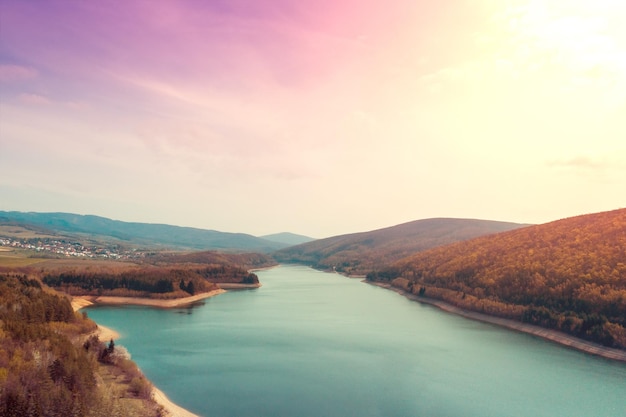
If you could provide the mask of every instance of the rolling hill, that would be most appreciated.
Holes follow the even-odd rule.
[[[626,209],[579,216],[474,239],[428,250],[398,261],[388,268],[368,274],[368,280],[385,281],[414,294],[445,301],[459,307],[555,329],[612,347],[626,348]]]
[[[290,246],[311,242],[316,239],[307,236],[286,232],[282,232],[268,235],[260,236],[260,238]]]
[[[415,221],[373,231],[342,235],[313,241],[279,250],[272,255],[280,262],[304,263],[320,269],[334,269],[340,272],[353,275],[364,274],[414,253],[435,247],[484,235],[506,231],[526,226],[521,224],[483,220],[444,218],[435,218]]]
[[[86,234],[92,237],[114,239],[130,244],[154,246],[158,246],[175,249],[185,249],[268,252],[288,246],[288,244],[272,241],[241,233],[231,233],[187,227],[183,227],[161,224],[156,224],[125,222],[92,215],[81,215],[66,213],[47,213],[4,211],[0,211],[0,224],[20,225],[32,228],[36,227],[41,231],[63,233]]]

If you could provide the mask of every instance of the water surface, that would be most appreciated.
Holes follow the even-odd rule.
[[[448,314],[430,306],[411,301],[391,291],[368,285],[356,280],[299,266],[282,266],[257,273],[264,286],[256,290],[232,291],[207,300],[202,305],[191,308],[165,310],[146,307],[100,307],[88,309],[88,315],[99,323],[116,329],[122,336],[119,342],[130,350],[132,357],[148,377],[176,403],[200,415],[210,417],[296,417],[399,416],[449,417],[556,416],[579,417],[626,416],[626,365],[574,351],[534,337]]]

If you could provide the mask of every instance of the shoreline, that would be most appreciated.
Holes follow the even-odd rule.
[[[163,407],[170,417],[200,417],[199,415],[195,414],[180,406],[174,403],[159,389],[153,385],[152,397],[154,401]]]
[[[263,267],[253,268],[247,270],[248,273],[253,273],[257,271],[263,271],[275,268],[281,265],[282,264],[278,264],[274,265],[268,266]]]
[[[188,297],[170,300],[147,299],[136,297],[87,296],[73,296],[71,300],[71,304],[74,311],[93,305],[139,305],[156,307],[161,308],[173,308],[188,305],[203,299],[227,292],[223,289],[218,289]],[[160,405],[169,417],[201,417],[193,413],[171,401],[165,393],[152,384],[152,397],[153,401]],[[93,332],[98,336],[100,340],[105,342],[111,339],[115,340],[119,339],[121,335],[116,331],[108,327],[96,323],[98,328]]]
[[[108,327],[98,324],[97,323],[97,328],[92,334],[97,335],[100,341],[105,343],[110,340],[116,340],[121,337],[120,333]]]
[[[261,287],[263,285],[260,283],[253,284],[231,283],[218,283],[219,288],[223,290],[229,290],[250,289],[256,289]]]
[[[626,363],[626,351],[607,347],[572,336],[562,332],[508,319],[502,318],[468,310],[457,307],[444,301],[417,296],[402,289],[395,287],[390,284],[373,282],[363,280],[361,281],[382,288],[391,290],[409,299],[420,303],[432,305],[444,311],[470,319],[503,327],[509,329],[536,336],[548,341],[586,353],[608,359]]]
[[[136,305],[163,308],[174,308],[188,305],[204,299],[224,293],[225,289],[220,288],[215,290],[183,298],[169,299],[157,299],[137,297],[105,296],[72,296],[71,304],[75,311],[81,308],[94,305]]]

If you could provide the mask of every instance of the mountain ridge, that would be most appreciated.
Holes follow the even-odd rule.
[[[289,232],[281,232],[277,233],[260,236],[259,237],[267,240],[284,244],[291,246],[311,242],[317,239],[311,237],[293,233]]]
[[[370,231],[335,236],[281,249],[272,254],[278,261],[310,264],[317,269],[332,269],[346,274],[360,275],[370,272],[373,268],[380,267],[414,253],[435,247],[488,234],[496,233],[526,226],[525,224],[474,219],[440,218],[422,219]]]
[[[267,253],[281,248],[288,245],[241,233],[223,232],[212,230],[152,223],[127,222],[94,215],[84,215],[60,212],[44,213],[34,212],[0,211],[0,224],[25,224],[43,227],[51,231],[89,234],[108,237],[134,244],[153,245],[183,249],[240,251],[257,251]]]

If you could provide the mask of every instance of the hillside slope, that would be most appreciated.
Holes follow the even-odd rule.
[[[373,231],[343,235],[317,240],[277,251],[272,255],[280,262],[306,263],[320,269],[334,269],[345,274],[364,274],[414,253],[435,247],[484,235],[510,230],[525,226],[520,224],[503,222],[469,219],[436,218],[415,221]]]
[[[306,236],[292,233],[288,232],[284,232],[267,235],[259,236],[260,238],[279,243],[291,246],[310,242],[316,239]]]
[[[0,223],[22,224],[39,226],[51,231],[81,233],[97,236],[115,238],[132,244],[157,245],[180,249],[197,249],[206,250],[211,249],[241,251],[252,251],[269,252],[288,245],[267,240],[243,233],[231,233],[187,227],[183,227],[161,224],[136,223],[119,221],[92,215],[80,215],[68,213],[57,213],[13,212],[0,211]]]
[[[446,301],[460,307],[552,328],[612,347],[626,348],[626,209],[580,216],[475,239],[429,250],[398,261],[392,267],[368,274],[368,279],[376,281],[390,281],[394,285],[412,293]]]
[[[68,299],[42,286],[38,280],[29,278],[24,273],[4,273],[0,271],[0,371],[0,416],[48,416],[52,417],[120,415],[112,410],[123,410],[125,416],[146,417],[161,415],[162,411],[152,398],[152,386],[126,354],[112,343],[107,346],[93,334],[97,325],[83,314],[74,313]]]

